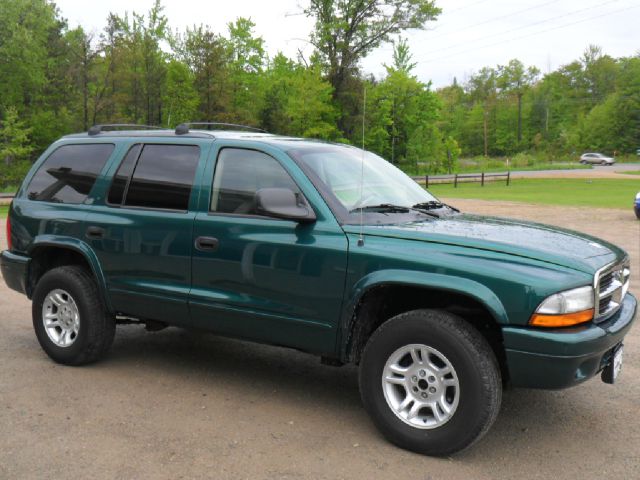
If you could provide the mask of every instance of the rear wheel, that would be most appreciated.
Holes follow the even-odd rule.
[[[360,390],[364,406],[383,435],[394,444],[412,451],[435,456],[448,455],[466,448],[482,437],[494,422],[500,407],[502,388],[499,368],[494,354],[484,337],[463,319],[447,312],[428,310],[416,310],[399,315],[386,322],[372,335],[364,351],[360,367]]]
[[[93,278],[86,270],[78,266],[63,266],[51,270],[44,274],[38,282],[33,296],[32,313],[34,329],[39,342],[44,351],[56,362],[69,365],[81,365],[95,361],[104,356],[113,342],[115,331],[115,319],[108,312],[104,306]]]

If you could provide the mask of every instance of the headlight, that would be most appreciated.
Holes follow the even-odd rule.
[[[533,326],[544,327],[564,327],[571,326],[587,322],[592,320],[594,315],[594,289],[590,286],[585,286],[551,295],[542,302],[528,323]]]

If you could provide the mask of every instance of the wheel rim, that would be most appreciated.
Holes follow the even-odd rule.
[[[78,308],[76,303],[70,294],[64,290],[60,289],[54,289],[45,298],[42,309],[42,319],[45,330],[50,340],[58,347],[68,347],[72,345],[77,338],[80,326],[80,317]]]
[[[382,381],[383,391],[387,404],[397,417],[410,426],[422,429],[431,429],[440,427],[451,419],[455,413],[459,402],[460,388],[457,374],[452,364],[444,355],[434,348],[421,344],[412,344],[401,347],[392,354],[387,361],[383,370]]]

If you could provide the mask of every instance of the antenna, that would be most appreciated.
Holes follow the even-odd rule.
[[[362,200],[363,194],[364,172],[365,148],[365,129],[366,107],[366,82],[364,85],[363,105],[362,128],[362,145],[361,168],[360,191],[360,203]],[[360,235],[358,241],[358,246],[362,247],[364,244],[363,226],[364,222],[363,216],[364,212],[364,205],[360,205]]]

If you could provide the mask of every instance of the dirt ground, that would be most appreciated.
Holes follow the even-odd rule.
[[[357,371],[350,367],[323,367],[316,358],[294,351],[172,329],[150,334],[136,326],[120,327],[110,356],[98,364],[80,368],[62,367],[51,362],[40,349],[31,328],[29,301],[0,284],[0,479],[174,479],[191,478],[238,479],[480,479],[627,479],[640,478],[640,330],[637,325],[627,337],[624,364],[619,383],[612,387],[595,379],[568,391],[506,390],[499,419],[485,438],[469,451],[448,459],[434,459],[406,452],[387,443],[377,432],[361,407],[357,387]],[[522,218],[569,227],[603,237],[626,248],[633,259],[632,292],[640,293],[640,230],[631,210],[604,210],[521,205],[471,200],[450,200],[464,211]]]

